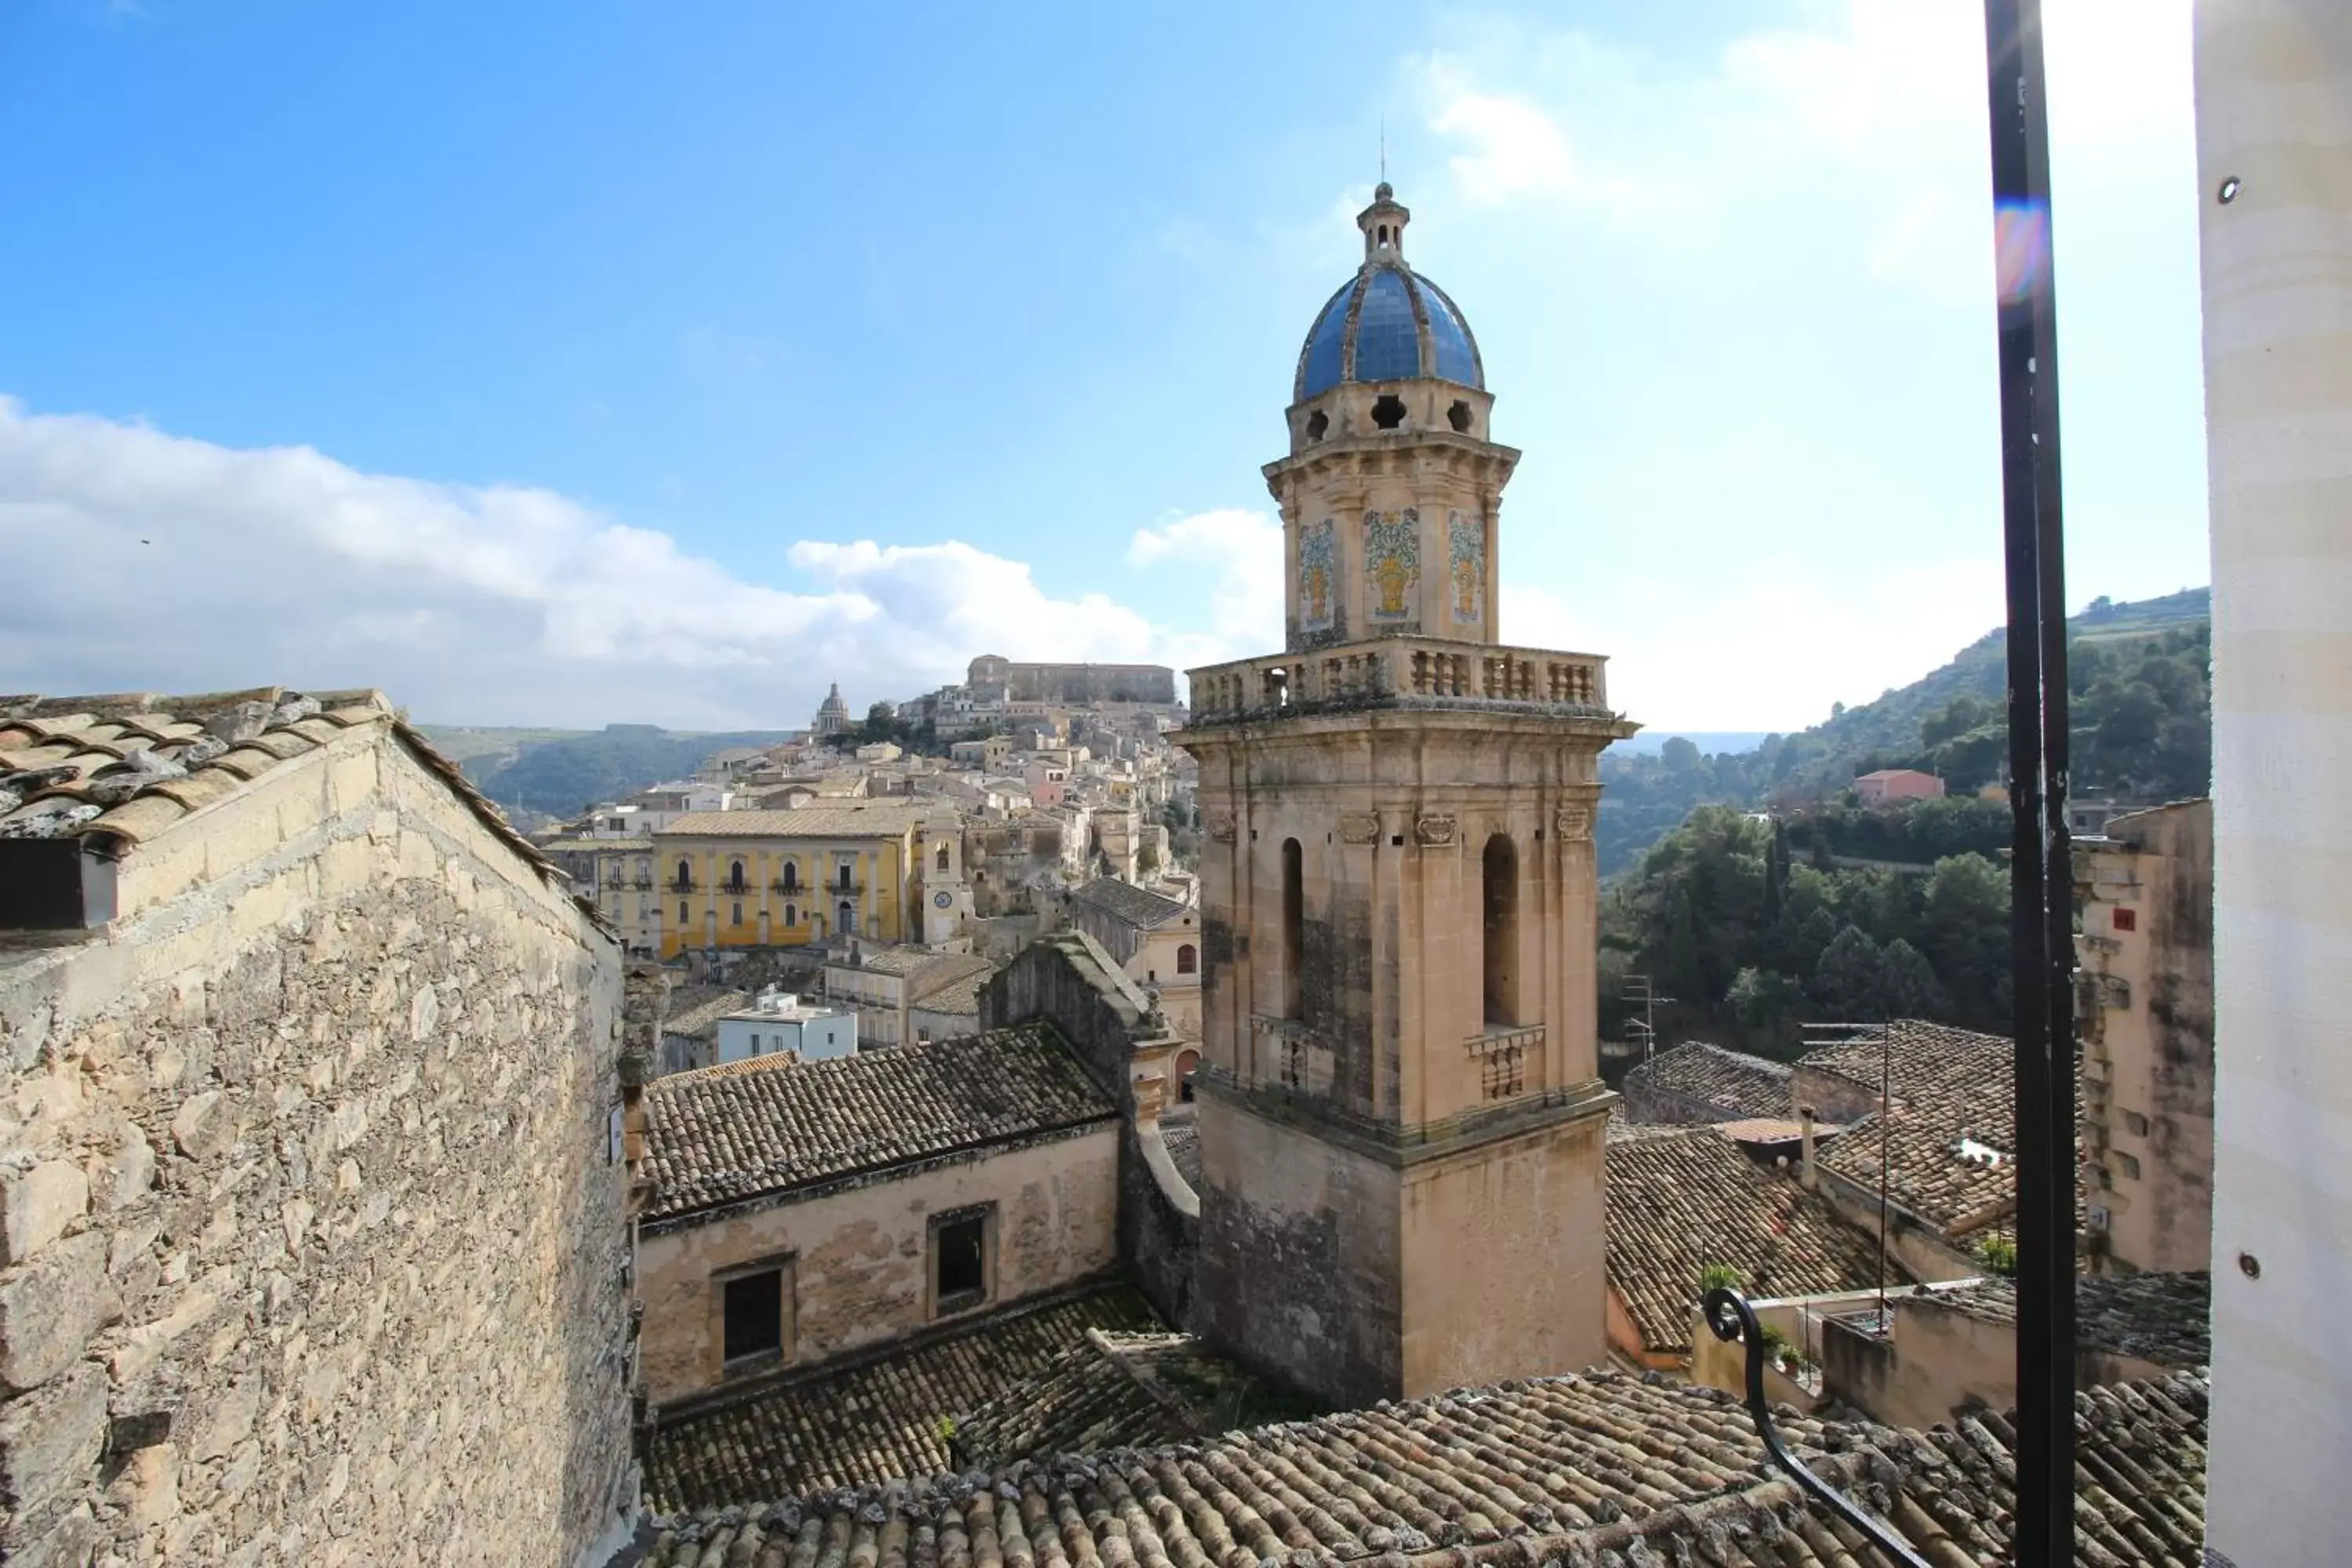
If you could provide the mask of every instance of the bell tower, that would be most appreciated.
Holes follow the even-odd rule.
[[[1608,708],[1601,657],[1502,645],[1496,617],[1499,501],[1519,453],[1487,437],[1491,405],[1475,338],[1450,298],[1404,262],[1408,213],[1384,182],[1362,215],[1364,260],[1318,315],[1297,363],[1287,456],[1264,468],[1285,525],[1286,651],[1191,671],[1192,719],[1180,739],[1200,762],[1205,966],[1199,1123],[1203,1171],[1199,1291],[1204,1334],[1234,1357],[1344,1405],[1580,1368],[1605,1359],[1601,1133],[1611,1097],[1597,1079],[1597,888],[1591,837],[1600,751],[1637,728]]]

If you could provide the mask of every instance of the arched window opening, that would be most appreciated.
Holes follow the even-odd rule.
[[[842,900],[837,907],[837,929],[845,932],[854,933],[856,930],[856,921],[854,907],[848,900]]]
[[[837,888],[845,892],[854,887],[853,869],[851,863],[844,862],[837,868]]]
[[[677,861],[676,885],[681,891],[691,887],[691,870],[690,862],[684,858]]]
[[[1398,428],[1403,424],[1407,410],[1402,400],[1391,394],[1386,394],[1376,399],[1371,410],[1372,420],[1377,427],[1383,430]]]
[[[783,867],[782,879],[783,889],[787,893],[798,890],[799,881],[796,863],[787,861]]]
[[[796,927],[799,923],[797,910],[794,905],[788,903],[784,910],[784,923],[787,928]]]
[[[1309,416],[1305,427],[1307,437],[1311,442],[1319,442],[1328,434],[1330,420],[1325,411],[1318,409]]]
[[[1283,1016],[1293,1019],[1303,1019],[1303,886],[1302,850],[1298,839],[1286,837],[1281,847],[1282,896],[1281,982],[1283,990]]]
[[[950,847],[943,841],[939,845],[936,857],[936,868],[941,875],[947,874],[950,868]]]
[[[1474,422],[1474,413],[1467,401],[1456,399],[1450,406],[1447,416],[1449,426],[1458,433],[1468,433]]]
[[[1198,954],[1195,945],[1188,943],[1180,946],[1177,952],[1176,971],[1179,975],[1195,974],[1198,970]]]
[[[1510,837],[1497,833],[1488,839],[1482,859],[1483,885],[1484,1016],[1487,1026],[1517,1026],[1521,1020],[1518,1000],[1518,929],[1517,855]]]
[[[742,860],[737,859],[730,863],[729,882],[730,890],[740,892],[745,889],[745,869]]]
[[[1176,1064],[1179,1087],[1179,1101],[1191,1104],[1194,1099],[1193,1079],[1200,1063],[1200,1054],[1196,1051],[1188,1050],[1180,1054]]]

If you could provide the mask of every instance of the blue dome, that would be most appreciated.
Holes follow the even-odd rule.
[[[1483,390],[1482,364],[1470,330],[1452,300],[1433,282],[1394,261],[1371,261],[1336,293],[1318,314],[1301,352],[1293,402],[1313,397],[1346,382],[1379,382],[1429,375]]]

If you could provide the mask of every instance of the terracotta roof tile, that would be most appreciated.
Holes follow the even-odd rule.
[[[1870,1237],[1843,1222],[1825,1201],[1789,1179],[1767,1174],[1715,1128],[1701,1127],[1653,1135],[1614,1138],[1605,1142],[1608,1277],[1650,1352],[1687,1352],[1701,1273],[1711,1263],[1737,1268],[1750,1294],[1772,1296],[1824,1293],[1867,1287],[1876,1282],[1877,1249]]]
[[[1100,910],[1138,930],[1154,930],[1183,915],[1189,908],[1183,902],[1137,885],[1112,878],[1101,878],[1079,887],[1071,896],[1072,900]]]
[[[1024,1305],[878,1355],[856,1358],[788,1373],[762,1386],[660,1419],[646,1446],[646,1486],[653,1507],[668,1509],[717,1507],[732,1501],[792,1496],[820,1489],[877,1484],[896,1477],[950,1468],[949,1423],[995,1395],[1047,1372],[1092,1330],[1158,1331],[1165,1327],[1140,1295],[1122,1284],[1038,1305]]]
[[[684,814],[656,834],[658,839],[692,836],[708,837],[815,837],[822,838],[898,837],[921,823],[927,808],[898,802],[845,802],[792,810],[736,810]]]
[[[1977,1237],[2015,1211],[2014,1047],[2009,1039],[1907,1019],[1893,1024],[1889,1079],[1892,1108],[1885,1135],[1889,1193],[1895,1202],[1929,1222],[1954,1242]],[[1819,1156],[1822,1166],[1874,1191],[1879,1180],[1881,1133],[1875,1113],[1857,1120]],[[1808,1054],[1799,1067],[1839,1074],[1876,1095],[1880,1082],[1881,1047],[1874,1041],[1860,1041]]]
[[[2078,1348],[2138,1358],[2169,1369],[2187,1370],[2207,1365],[2210,1358],[2210,1276],[2203,1273],[2154,1273],[2126,1276],[2082,1276],[2076,1282],[2076,1342]],[[1906,1310],[1916,1306],[1939,1307],[1986,1321],[2014,1324],[2018,1302],[2013,1280],[1996,1279],[1905,1301]]]
[[[1688,1042],[1663,1052],[1628,1070],[1623,1083],[1629,1098],[1645,1092],[1669,1098],[1688,1108],[1690,1120],[1717,1121],[1746,1118],[1779,1118],[1792,1115],[1791,1068],[1786,1065],[1702,1042]]]
[[[656,1079],[646,1090],[647,1159],[655,1185],[645,1216],[658,1220],[961,1150],[1110,1121],[1118,1113],[1050,1024],[1034,1023],[985,1034],[868,1051],[836,1059],[794,1064],[772,1055]]]
[[[436,775],[495,836],[560,888],[563,873],[376,690],[302,693],[278,686],[243,690],[171,697],[134,692],[62,698],[0,696],[0,837],[72,836],[116,847],[134,845],[170,830],[182,818],[220,802],[291,759],[310,753],[350,728],[385,724],[425,770]],[[590,903],[578,905],[599,926],[605,924]]]
[[[1274,1399],[1251,1374],[1213,1353],[1195,1336],[1172,1332],[1123,1332],[1090,1328],[1038,1374],[1003,1388],[978,1406],[957,1416],[951,1450],[960,1468],[999,1468],[1019,1460],[1208,1436],[1243,1423],[1247,1412]]]
[[[1463,1568],[1473,1563],[1706,1563],[1717,1568],[1851,1568],[1876,1561],[1767,1463],[1746,1414],[1727,1394],[1611,1372],[1528,1381],[1266,1426],[1208,1441],[1108,1449],[958,1476],[910,1467],[908,1479],[846,1491],[738,1490],[733,1508],[662,1521],[646,1560],[648,1568],[745,1563],[957,1564],[961,1568],[1248,1568],[1269,1561],[1314,1568],[1378,1557],[1381,1568]],[[2092,1389],[2076,1396],[2078,1563],[2190,1564],[2200,1560],[2208,1386],[2186,1373],[2162,1381]],[[2011,1422],[1990,1414],[1927,1433],[1784,1415],[1781,1430],[1801,1457],[1829,1483],[1883,1502],[1900,1533],[1946,1568],[2008,1563],[2015,1504]]]

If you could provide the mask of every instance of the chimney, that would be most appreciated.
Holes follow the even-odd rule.
[[[1817,1174],[1815,1165],[1815,1108],[1809,1104],[1801,1104],[1797,1108],[1801,1131],[1801,1151],[1799,1174],[1801,1184],[1810,1190],[1817,1187]]]

